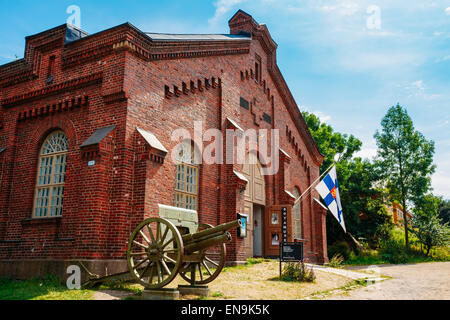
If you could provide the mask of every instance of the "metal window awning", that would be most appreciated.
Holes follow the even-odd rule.
[[[237,171],[233,170],[233,172],[239,179],[248,183],[249,182],[247,178],[244,176],[245,175]]]
[[[137,130],[149,145],[151,147],[154,149],[161,151],[165,153],[168,153],[167,149],[163,146],[161,142],[158,140],[154,134],[150,132],[145,130],[138,127],[136,127]]]
[[[116,126],[115,125],[107,127],[101,128],[97,130],[85,141],[81,144],[81,147],[85,147],[99,144]]]

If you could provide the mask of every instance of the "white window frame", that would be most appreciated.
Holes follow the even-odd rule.
[[[63,212],[64,193],[66,176],[68,149],[68,141],[67,137],[63,131],[57,130],[47,136],[41,147],[38,159],[37,168],[35,190],[35,195],[33,201],[33,206],[32,219],[41,219],[61,217]]]
[[[185,140],[179,145],[179,149],[177,155],[177,161],[175,173],[175,182],[174,203],[176,207],[193,210],[198,210],[199,178],[199,165],[195,164],[195,147],[193,141]]]

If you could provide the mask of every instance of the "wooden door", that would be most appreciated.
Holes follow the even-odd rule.
[[[264,177],[262,174],[262,168],[257,156],[252,153],[248,153],[246,157],[246,161],[243,167],[242,172],[249,182],[248,183],[244,193],[245,200],[256,204],[265,205],[265,182]]]
[[[288,205],[279,205],[275,206],[266,207],[265,216],[265,226],[264,235],[265,241],[264,256],[279,256],[280,244],[282,241],[282,208],[287,208],[287,223],[288,231],[287,229],[288,239],[289,242],[293,241],[292,232],[292,206]]]

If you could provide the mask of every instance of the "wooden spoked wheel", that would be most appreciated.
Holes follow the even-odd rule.
[[[221,272],[225,264],[226,254],[226,245],[224,243],[210,248],[193,253],[192,255],[186,256],[186,260],[183,264],[180,270],[180,274],[183,279],[193,285],[205,285],[216,279]],[[200,224],[198,232],[213,227],[212,225],[206,224]],[[192,283],[192,276],[194,272],[194,283]]]
[[[127,260],[129,269],[132,276],[137,282],[149,289],[156,289],[164,287],[172,281],[178,273],[183,257],[183,244],[181,236],[177,228],[169,221],[155,217],[146,220],[139,225],[130,236],[127,252]]]

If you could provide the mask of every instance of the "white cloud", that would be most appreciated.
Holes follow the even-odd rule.
[[[445,9],[445,13],[448,15],[450,15],[450,7],[448,7]]]
[[[402,67],[407,67],[418,63],[422,58],[417,55],[418,54],[412,53],[400,52],[396,53],[380,50],[377,52],[369,52],[358,49],[352,51],[349,49],[346,50],[342,49],[339,53],[336,62],[342,67],[351,71],[362,72],[372,71],[376,72],[382,70],[385,72],[394,68],[397,70]]]
[[[321,122],[328,123],[332,119],[330,115],[327,115],[322,112],[318,111],[314,111],[316,112],[311,112],[313,113],[319,118]]]
[[[436,171],[436,172],[432,177],[432,186],[434,190],[433,194],[441,195],[448,199],[450,198],[450,180],[449,176],[448,171],[440,170],[441,171]]]
[[[425,85],[423,80],[417,80],[406,86],[403,88],[409,92],[408,97],[409,98],[421,98],[425,100],[432,100],[441,97],[441,94],[431,94],[426,92],[427,90],[427,86]]]
[[[330,124],[329,123],[329,122],[332,118],[331,116],[324,113],[320,111],[311,111],[311,108],[308,107],[304,105],[300,105],[299,108],[301,112],[305,111],[309,113],[313,114],[318,117],[321,122]]]
[[[344,0],[340,0],[337,4],[333,5],[324,5],[320,7],[320,9],[326,12],[332,12],[333,14],[337,14],[346,16],[350,16],[353,15],[360,10],[360,8],[358,4],[352,1]]]
[[[377,149],[375,148],[362,148],[360,151],[354,154],[354,158],[359,157],[363,159],[373,159],[377,154]]]
[[[441,62],[445,61],[450,60],[450,55],[446,55],[446,56],[436,59],[435,63],[436,62]]]
[[[211,25],[215,25],[220,22],[221,19],[227,14],[228,14],[231,9],[236,5],[245,1],[246,0],[218,0],[214,5],[216,8],[215,12],[213,17],[208,20],[209,24]]]
[[[414,82],[413,81],[412,86],[416,88],[420,91],[424,91],[425,90],[425,86],[424,85],[423,80],[419,80]]]

